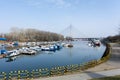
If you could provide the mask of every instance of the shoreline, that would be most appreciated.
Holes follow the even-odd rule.
[[[97,72],[111,70],[116,69],[120,69],[120,64],[118,68],[117,68],[111,64],[114,64],[109,61],[114,59],[114,57],[117,57],[112,55],[117,52],[115,52],[116,50],[117,49],[113,49],[117,46],[113,47],[112,45],[112,53],[111,53],[111,47],[108,45],[106,49],[105,54],[104,52],[105,56],[102,57],[102,59],[97,61],[97,64],[96,62],[94,63],[93,61],[93,64],[89,63],[88,63],[87,67],[83,68],[83,70],[80,69],[80,70],[75,69],[78,71],[69,72],[69,70],[66,74],[66,71],[63,76],[63,74],[53,75],[45,77],[32,78],[32,80],[42,80],[40,79],[45,80],[43,79],[47,80],[45,79],[49,80],[53,80],[51,78],[61,77],[64,76],[62,77],[66,76],[70,75],[70,76],[79,74],[83,74],[91,72]],[[27,78],[27,80],[31,80],[31,78]],[[112,54],[109,55],[106,55],[106,54],[109,54],[110,53]],[[119,53],[118,51],[117,55]],[[117,60],[120,61],[120,59]],[[119,63],[118,61],[117,65]],[[109,57],[109,56],[110,56],[110,60]],[[91,66],[92,65],[94,66]]]
[[[112,42],[110,45],[111,45],[112,49],[111,55],[108,61],[105,62],[101,64],[97,65],[94,67],[93,67],[81,72],[80,71],[67,74],[60,76],[47,77],[46,79],[46,77],[33,79],[31,80],[72,80],[73,79],[76,80],[84,80],[82,79],[84,78],[78,79],[79,77],[81,75],[84,74],[92,73],[96,73],[108,71],[114,70],[112,71],[119,69],[120,69],[120,63],[119,65],[120,61],[120,48],[119,46],[114,44],[114,46]],[[70,79],[69,77],[72,77],[72,79]],[[119,57],[119,58],[116,59],[116,57]],[[85,80],[87,80],[87,79],[83,79]],[[65,76],[70,76],[68,77]],[[93,78],[92,76],[91,79]],[[78,75],[79,75],[78,77],[77,75]]]

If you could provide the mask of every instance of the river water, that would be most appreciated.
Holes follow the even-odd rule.
[[[0,59],[0,72],[4,72],[9,73],[11,71],[26,70],[30,71],[34,69],[36,69],[49,68],[47,69],[53,68],[59,66],[64,66],[74,64],[82,64],[88,62],[92,60],[99,60],[102,56],[106,48],[106,47],[102,45],[99,47],[90,47],[86,44],[89,42],[85,41],[76,41],[74,42],[73,43],[74,47],[72,48],[67,48],[63,47],[61,50],[54,52],[45,52],[45,51],[37,53],[36,55],[21,55],[14,57],[13,56],[10,60],[10,58],[6,58]]]

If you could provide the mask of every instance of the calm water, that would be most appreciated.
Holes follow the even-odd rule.
[[[8,72],[18,70],[28,70],[30,71],[34,69],[45,68],[50,68],[58,66],[63,66],[73,64],[80,64],[93,60],[97,60],[101,58],[105,50],[105,46],[95,47],[97,48],[91,47],[88,46],[86,41],[80,41],[78,42],[73,42],[74,46],[73,48],[64,48],[64,46],[61,50],[54,52],[40,52],[36,55],[20,55],[16,57],[12,57],[15,59],[13,61],[9,61],[9,58],[0,59],[0,72],[5,71],[3,72]]]

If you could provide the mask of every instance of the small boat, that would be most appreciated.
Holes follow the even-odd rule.
[[[91,39],[88,43],[88,46],[94,47],[98,46],[102,45],[101,44],[100,40],[94,39],[92,41]]]
[[[69,47],[70,48],[74,46],[71,44],[65,44],[64,47]]]
[[[97,46],[100,46],[101,43],[100,40],[94,40],[94,44]]]
[[[56,51],[57,50],[57,46],[53,45],[50,45],[49,47],[49,51]]]
[[[7,57],[11,57],[15,56],[20,55],[20,52],[17,50],[11,50],[13,51],[8,51],[7,53]]]
[[[62,45],[60,44],[56,44],[54,45],[56,50],[58,50],[62,49]]]
[[[95,45],[91,42],[91,41],[87,43],[89,44],[87,44],[89,47],[93,47]]]
[[[31,55],[33,55],[37,53],[36,51],[31,49],[27,48],[24,47],[21,51],[22,54]]]
[[[29,49],[37,51],[37,52],[41,51],[41,48],[38,46],[34,46],[36,47],[29,47]]]
[[[41,51],[56,51],[55,46],[54,45],[51,45],[47,46],[41,46]]]
[[[1,51],[0,49],[0,54],[4,54],[7,53],[7,50],[3,49]]]
[[[6,57],[7,50],[6,50],[4,45],[0,45],[0,58],[2,58]]]
[[[71,44],[69,44],[68,47],[70,47],[70,48],[74,46]]]
[[[49,51],[51,49],[48,47],[41,47],[41,51]]]

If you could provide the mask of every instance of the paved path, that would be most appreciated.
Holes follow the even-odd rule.
[[[115,43],[113,47],[112,45],[112,49],[111,58],[106,62],[97,66],[96,66],[93,68],[87,70],[82,73],[77,73],[68,75],[58,76],[45,78],[33,79],[36,80],[88,80],[94,78],[98,78],[102,77],[111,76],[120,75],[120,47],[119,46],[115,46]]]
[[[120,69],[116,69],[107,71],[93,72],[88,72],[76,74],[67,75],[54,77],[43,78],[39,79],[34,79],[37,80],[88,80],[94,78],[99,78],[103,77],[110,76],[120,75]]]

